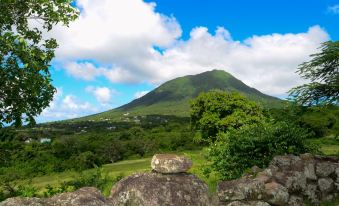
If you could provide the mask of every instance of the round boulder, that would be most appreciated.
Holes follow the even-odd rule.
[[[203,206],[216,205],[211,203],[211,198],[209,197],[209,193],[207,185],[195,176],[191,174],[184,173],[176,174],[162,174],[153,172],[151,173],[145,173],[132,175],[122,180],[113,186],[109,200],[114,206],[131,205],[156,206],[168,205],[183,206]]]
[[[154,155],[151,162],[151,166],[154,171],[165,174],[186,172],[188,170],[192,167],[192,161],[186,157],[173,154],[158,154]]]

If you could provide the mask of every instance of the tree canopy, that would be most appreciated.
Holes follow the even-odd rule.
[[[51,83],[51,76],[49,70],[50,63],[54,56],[54,52],[58,45],[54,38],[44,39],[42,34],[51,30],[53,26],[59,23],[67,25],[78,17],[78,12],[75,8],[71,6],[71,0],[0,0],[0,93],[0,125],[13,123],[17,126],[21,125],[23,121],[35,124],[34,117],[41,113],[49,104],[53,97],[55,90]]]
[[[320,48],[321,52],[311,55],[312,59],[311,60],[300,65],[297,71],[303,78],[308,80],[311,82],[294,88],[290,91],[290,96],[299,103],[303,105],[309,105],[307,106],[322,104],[339,104],[339,41],[331,42],[333,41],[329,41],[322,44]]]
[[[249,100],[245,97],[237,93],[233,93],[219,90],[213,90],[206,93],[205,92],[201,93],[198,97],[191,101],[191,109],[190,113],[192,125],[197,129],[201,131],[202,137],[204,139],[215,139],[217,133],[228,131],[231,127],[236,129],[244,125],[256,123],[261,121],[264,117],[261,108],[254,102]]]

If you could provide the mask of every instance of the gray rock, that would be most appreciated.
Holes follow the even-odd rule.
[[[224,181],[218,184],[217,189],[217,194],[219,198],[220,201],[224,201],[247,200],[258,200],[262,199],[262,195],[264,190],[264,183],[256,180],[250,179],[237,179],[239,180]]]
[[[314,159],[314,155],[310,153],[304,153],[306,154],[301,154],[300,157],[303,161],[313,161]]]
[[[298,169],[295,167],[299,165],[299,163],[302,163],[301,158],[297,156],[291,155],[282,155],[280,156],[275,156],[271,162],[270,165],[273,165],[279,168],[284,170],[289,168],[294,167],[294,169]]]
[[[274,205],[280,206],[284,206],[287,205],[289,198],[289,194],[287,188],[275,182],[265,183],[265,189],[263,199],[264,201]]]
[[[266,203],[267,202],[257,201],[249,201],[243,202],[239,201],[236,201],[232,202],[226,205],[229,206],[270,206],[270,204]]]
[[[339,183],[339,166],[338,166],[335,171],[336,177],[336,182]]]
[[[311,201],[314,204],[318,204],[319,202],[319,191],[317,189],[317,185],[315,184],[308,184],[305,191],[303,193],[307,199]]]
[[[77,206],[109,206],[110,204],[98,189],[93,187],[84,187],[74,192],[64,193],[59,194],[52,197],[46,200],[46,205],[61,206],[70,206],[68,205]]]
[[[307,180],[305,175],[304,172],[294,171],[280,171],[282,172],[277,172],[274,177],[278,183],[282,185],[287,188],[289,192],[293,193],[298,192],[305,190],[307,184]]]
[[[158,154],[154,155],[151,162],[151,166],[154,171],[165,174],[186,172],[188,170],[192,167],[192,161],[189,159],[183,156],[179,156],[174,154]]]
[[[287,205],[290,206],[304,206],[304,203],[303,198],[298,196],[292,195],[292,197],[291,195]]]
[[[326,193],[333,191],[334,187],[334,181],[330,178],[320,178],[318,181],[318,185],[321,192]]]
[[[37,198],[28,198],[17,197],[13,198],[9,198],[4,201],[0,203],[0,206],[45,206],[45,205],[41,199]]]
[[[327,177],[333,173],[334,173],[336,169],[336,165],[332,162],[320,162],[316,164],[316,172],[317,176],[322,177]]]
[[[315,171],[315,164],[313,163],[306,163],[304,169],[304,173],[306,178],[310,180],[317,180],[317,177]]]
[[[135,174],[123,179],[113,186],[109,199],[109,201],[113,203],[113,206],[131,205],[140,206],[138,205],[149,206],[173,205],[180,206],[204,206],[215,205],[210,197],[207,185],[195,176],[190,174],[183,173],[177,174],[144,173],[139,174]]]
[[[78,190],[74,192],[64,193],[54,196],[50,198],[18,198],[20,197],[14,198],[10,198],[0,203],[0,206],[109,206],[111,205],[104,197],[98,189],[90,187],[86,187]]]

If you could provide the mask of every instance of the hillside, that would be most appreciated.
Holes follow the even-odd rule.
[[[188,116],[189,112],[189,100],[197,96],[202,92],[206,92],[212,89],[218,89],[238,92],[255,101],[264,106],[274,107],[278,107],[282,104],[282,100],[262,93],[254,88],[248,86],[225,71],[219,70],[214,70],[198,74],[181,77],[166,82],[144,96],[118,108],[101,113],[77,119],[78,120],[87,120],[112,118],[114,119],[122,114],[139,115],[158,114],[167,115]]]

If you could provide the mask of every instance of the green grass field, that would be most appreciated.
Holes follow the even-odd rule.
[[[102,173],[110,178],[114,178],[120,176],[127,176],[137,172],[144,172],[151,171],[150,163],[151,161],[151,157],[148,157],[139,159],[126,160],[111,164],[107,164],[102,167]],[[218,179],[216,175],[212,173],[208,178],[203,174],[203,168],[209,163],[204,156],[206,152],[204,148],[203,150],[192,151],[174,152],[177,154],[181,154],[186,156],[192,159],[193,163],[193,167],[188,171],[196,175],[207,183],[211,193],[215,192]],[[38,189],[39,193],[42,194],[47,185],[54,186],[59,186],[62,182],[71,180],[76,178],[80,174],[76,172],[63,172],[58,174],[48,175],[18,182],[18,184],[25,185],[31,185]],[[339,140],[337,140],[332,137],[326,137],[328,138],[314,139],[309,140],[318,145],[320,149],[324,154],[329,155],[339,155]],[[113,183],[111,185],[107,185],[103,191],[104,195],[108,196]],[[93,168],[92,170],[83,171],[88,172],[93,171]]]
[[[151,157],[144,158],[132,160],[126,160],[111,164],[107,164],[102,166],[102,174],[106,175],[110,178],[114,178],[118,176],[127,176],[139,172],[144,172],[151,171],[151,167],[150,165],[151,161]],[[71,172],[65,172],[49,175],[43,176],[17,182],[18,185],[30,185],[38,189],[38,194],[43,194],[44,190],[48,185],[53,186],[59,186],[63,182],[72,180],[79,176],[79,173],[73,171]],[[203,175],[202,168],[208,163],[204,156],[204,150],[199,150],[197,151],[192,151],[176,152],[176,154],[182,154],[192,159],[193,163],[193,167],[188,171],[196,175],[207,183],[209,187],[211,192],[215,191],[216,185],[218,179],[213,173],[208,178]],[[105,195],[109,195],[110,189],[113,185],[108,185],[103,192]],[[84,171],[84,173],[93,171],[93,169]]]
[[[339,138],[337,139],[336,140],[333,136],[329,136],[327,137],[312,139],[310,141],[315,144],[319,146],[320,151],[324,153],[326,155],[339,156]]]

